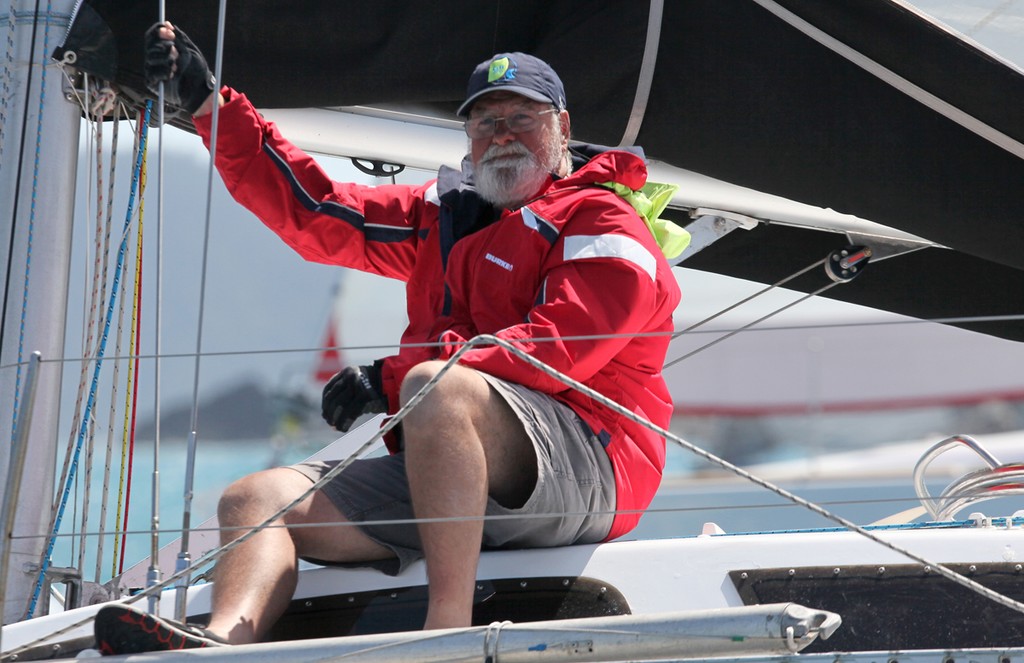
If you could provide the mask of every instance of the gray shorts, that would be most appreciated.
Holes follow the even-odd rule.
[[[517,414],[534,446],[537,456],[538,477],[534,491],[521,508],[509,509],[488,498],[486,519],[483,534],[483,549],[546,547],[599,542],[606,537],[611,528],[616,500],[613,470],[609,459],[598,438],[572,409],[547,395],[488,375],[482,374]],[[355,565],[374,567],[395,576],[424,555],[415,523],[390,524],[382,521],[414,519],[405,469],[405,455],[400,454],[356,460],[321,490],[343,514],[373,540],[394,552],[397,559]],[[315,482],[339,461],[315,461],[290,466]]]

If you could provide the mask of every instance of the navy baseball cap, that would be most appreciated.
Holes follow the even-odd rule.
[[[501,90],[516,93],[536,101],[551,103],[560,111],[566,109],[566,102],[563,84],[552,68],[543,60],[524,53],[514,52],[498,54],[481,63],[476,67],[469,80],[466,99],[456,113],[461,116],[466,116],[475,101],[481,96],[494,91]]]

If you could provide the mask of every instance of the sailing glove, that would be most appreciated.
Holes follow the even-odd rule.
[[[175,38],[173,42],[160,38],[159,29],[163,24],[157,23],[146,31],[145,41],[144,76],[147,88],[155,94],[159,93],[159,83],[164,82],[164,93],[166,102],[194,114],[203,103],[216,88],[215,79],[199,49],[180,28],[174,27]],[[172,58],[171,50],[172,42],[177,51],[177,59]]]
[[[387,408],[387,401],[383,394],[381,371],[382,360],[377,360],[371,366],[348,367],[331,378],[324,387],[322,401],[322,416],[327,423],[339,431],[347,432],[357,418],[363,414],[385,412]]]

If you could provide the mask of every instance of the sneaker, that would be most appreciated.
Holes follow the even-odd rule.
[[[201,627],[155,616],[130,606],[121,604],[108,606],[99,610],[96,616],[94,626],[97,649],[104,655],[110,655],[185,649],[228,645],[226,641]]]

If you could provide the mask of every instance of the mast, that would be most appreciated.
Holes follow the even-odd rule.
[[[22,481],[12,541],[0,543],[11,551],[6,594],[3,601],[3,624],[20,619],[27,607],[44,543],[53,496],[62,363],[45,361],[63,357],[80,114],[77,106],[64,98],[61,73],[49,56],[65,36],[75,0],[56,0],[46,3],[29,0],[0,1],[0,73],[3,77],[0,152],[0,271],[4,276],[0,315],[0,481],[6,484],[16,405],[24,395],[25,365],[33,351],[39,351],[44,361],[39,374],[33,420],[27,437],[26,478]]]

